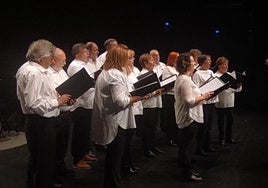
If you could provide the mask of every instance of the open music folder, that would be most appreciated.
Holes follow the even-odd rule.
[[[56,91],[61,95],[65,94],[69,94],[71,95],[73,99],[77,99],[79,97],[90,88],[95,86],[95,81],[88,73],[85,68],[83,68],[77,72],[64,82],[56,88]]]
[[[160,83],[156,73],[152,71],[148,71],[148,72],[141,75],[137,77],[138,81],[133,84],[135,89],[129,93],[133,96],[144,96],[149,93],[151,93],[160,88]]]
[[[226,83],[220,79],[220,78],[216,76],[217,77],[212,77],[202,85],[199,88],[202,94],[206,93],[210,91],[214,91],[214,94],[210,97],[214,97],[215,96],[223,90],[229,88],[229,81],[226,82]]]
[[[177,77],[175,74],[167,78],[160,81],[156,73],[152,71],[150,71],[137,77],[138,79],[138,81],[137,82],[133,84],[135,89],[134,90],[130,92],[132,96],[144,96],[149,93],[151,93],[158,89],[163,88],[166,90],[168,90],[174,87],[174,83],[175,83]]]
[[[160,81],[160,87],[166,89],[164,90],[168,90],[174,88],[174,85],[177,78],[177,75],[175,74],[172,75]]]
[[[237,89],[238,84],[241,83],[242,83],[242,82],[245,78],[245,74],[239,73],[241,74],[237,73],[239,72],[233,71],[230,73],[226,73],[228,72],[224,73],[221,77],[220,75],[220,79],[226,83],[227,82],[231,83],[230,84],[230,87],[234,89]]]

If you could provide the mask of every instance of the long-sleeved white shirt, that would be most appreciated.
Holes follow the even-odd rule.
[[[96,82],[95,89],[95,96],[93,109],[92,116],[93,122],[92,120],[91,138],[98,144],[105,145],[111,143],[117,135],[118,129],[120,127],[123,129],[128,129],[136,127],[134,116],[133,107],[130,103],[130,95],[129,91],[131,87],[126,74],[116,69],[111,69],[107,71],[103,69]]]
[[[179,74],[175,67],[167,66],[166,67],[163,71],[162,75],[162,79],[165,79],[171,76],[171,75],[175,75],[174,74],[178,76]],[[167,94],[172,95],[174,95],[174,88],[173,88],[167,92]]]
[[[242,90],[242,86],[238,87],[240,88],[235,89],[229,88],[224,90],[218,94],[219,101],[216,104],[215,102],[215,107],[218,108],[227,108],[234,107],[235,105],[235,92],[241,92]],[[219,77],[224,73],[221,73],[217,71],[214,75]],[[230,74],[229,72],[226,73]]]
[[[158,96],[154,96],[148,99],[146,99],[142,100],[143,108],[162,108],[162,95],[156,95]],[[147,73],[148,71],[148,70],[144,68],[140,71],[140,75]]]
[[[212,70],[209,69],[205,70],[198,69],[194,74],[193,73],[192,79],[197,86],[199,87],[203,84],[211,77],[215,77],[215,76]],[[210,100],[203,101],[203,104],[211,104],[215,103],[219,101],[218,96],[217,94],[215,97],[208,99]]]
[[[201,95],[201,93],[198,86],[192,81],[191,77],[184,75],[179,75],[176,81],[175,80],[174,91],[175,103],[174,103],[176,122],[178,126],[178,128],[182,128],[186,127],[192,123],[194,121],[198,122],[199,123],[203,123],[203,108],[201,103],[197,104],[195,104],[195,99],[196,97]]]
[[[84,94],[77,98],[75,104],[73,105],[73,109],[70,110],[73,111],[77,108],[80,107],[87,109],[91,109],[93,108],[93,104],[95,88],[89,88]],[[67,72],[68,76],[71,76],[83,68],[85,68],[89,75],[93,78],[94,78],[94,76],[93,72],[91,72],[89,67],[87,63],[80,60],[74,59],[70,64],[67,69]],[[79,84],[78,82],[77,84]]]
[[[20,102],[20,104],[23,114],[35,114],[39,115],[43,117],[55,117],[59,115],[60,111],[57,100],[58,96],[54,86],[51,81],[49,74],[48,69],[43,68],[42,66],[37,63],[28,61],[19,68],[16,74],[17,88],[17,96]]]
[[[138,81],[137,76],[139,75],[140,71],[137,67],[133,67],[133,68],[132,72],[128,75],[128,79],[131,85],[132,89],[130,91],[134,90],[134,86],[133,84]],[[143,108],[142,101],[138,101],[134,103],[133,106],[134,114],[137,115],[142,115],[143,113]]]
[[[67,74],[64,69],[62,69],[58,71],[55,70],[51,67],[49,67],[48,70],[50,74],[51,80],[52,85],[53,83],[54,88],[55,88],[61,84],[69,78]],[[71,107],[73,106],[67,106],[68,105],[64,106],[60,106],[60,111],[68,111],[73,108]]]

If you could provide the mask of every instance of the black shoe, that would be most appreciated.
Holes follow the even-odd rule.
[[[197,153],[198,155],[203,156],[208,156],[208,153],[201,149],[202,150],[198,150]]]
[[[204,150],[207,152],[217,152],[217,149],[210,147],[209,147]]]
[[[63,183],[60,177],[57,176],[53,182],[52,187],[55,188],[62,188],[63,187]]]
[[[193,174],[188,177],[187,178],[188,181],[202,181],[203,180],[201,176],[198,176]]]
[[[237,144],[237,142],[233,139],[226,139],[226,143],[229,144]]]
[[[53,183],[52,186],[54,188],[63,188],[63,184]]]
[[[227,146],[227,142],[226,144],[225,140],[220,140],[219,143],[221,146]]]
[[[140,169],[140,168],[136,166],[130,165],[130,167],[134,170],[139,171]]]
[[[170,140],[168,143],[169,146],[176,147],[177,145],[175,141],[174,140]]]
[[[159,148],[154,146],[153,148],[152,146],[152,151],[156,154],[160,154],[165,152],[159,149]]]
[[[151,159],[155,158],[156,157],[158,156],[153,152],[154,151],[148,150],[149,151],[145,152],[145,156]]]
[[[192,171],[192,174],[198,177],[201,177],[200,173],[196,172],[197,171]]]
[[[128,175],[136,175],[138,172],[138,170],[136,170],[129,166],[127,166],[123,167],[123,171],[122,169],[123,174]]]

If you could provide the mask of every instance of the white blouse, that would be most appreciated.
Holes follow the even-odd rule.
[[[130,85],[126,74],[116,69],[111,69],[107,71],[103,70],[100,74],[96,82],[95,91],[95,96],[93,108],[92,119],[92,126],[91,135],[93,139],[98,144],[105,145],[111,143],[117,135],[118,129],[120,127],[123,129],[128,129],[136,127],[133,110],[133,106],[130,103],[130,95],[129,91],[131,86]]]
[[[242,86],[240,86],[240,87],[235,90],[236,89],[229,88],[224,90],[218,94],[219,101],[216,104],[215,102],[215,107],[218,108],[227,108],[234,107],[235,105],[235,92],[241,92],[242,90]],[[217,71],[215,74],[215,75],[219,77],[224,73],[221,73]],[[229,72],[226,73],[230,74]]]
[[[191,77],[184,75],[179,75],[176,81],[175,80],[174,91],[175,102],[174,105],[175,111],[176,121],[178,128],[182,128],[186,127],[192,123],[194,121],[198,122],[199,123],[203,123],[203,112],[202,103],[196,104],[195,103],[195,99],[196,97],[201,95],[201,93],[198,86],[192,81]]]
[[[129,84],[130,83],[132,88],[131,88],[130,92],[131,91],[135,89],[133,84],[138,81],[137,76],[139,75],[140,71],[137,67],[133,67],[133,68],[132,72],[128,75]],[[133,104],[134,114],[137,115],[142,115],[143,113],[143,108],[142,101],[138,101]]]
[[[202,70],[198,69],[193,75],[192,78],[195,84],[200,87],[203,84],[211,77],[215,77],[215,76],[212,70],[208,69],[209,70]],[[208,100],[203,101],[203,104],[213,104],[219,101],[218,96],[217,94],[215,97],[211,98]]]

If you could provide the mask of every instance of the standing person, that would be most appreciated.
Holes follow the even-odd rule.
[[[195,61],[195,72],[197,70],[199,66],[198,62],[198,58],[202,53],[199,49],[195,48],[193,48],[189,50],[190,53],[193,57]]]
[[[133,150],[132,141],[134,135],[138,128],[140,132],[143,120],[143,109],[142,102],[140,101],[136,101],[138,102],[133,103],[133,108],[136,125],[136,126],[130,129],[127,129],[127,137],[125,151],[123,157],[122,163],[123,173],[128,175],[132,175],[136,174],[139,170],[139,167],[134,166],[132,158],[133,155],[132,150]],[[138,68],[134,66],[135,56],[135,51],[130,49],[129,49],[128,53],[129,53],[129,66],[127,70],[127,74],[128,80],[134,90],[134,88],[133,84],[138,81],[137,76],[138,76],[140,72]]]
[[[73,167],[79,169],[92,169],[88,161],[95,161],[98,159],[94,156],[89,155],[91,139],[90,137],[91,125],[91,120],[93,104],[95,88],[89,88],[84,94],[77,98],[76,102],[71,110],[72,114],[73,125],[72,144],[71,151],[73,158]],[[68,67],[67,72],[70,77],[83,68],[85,68],[89,75],[93,75],[88,66],[89,64],[89,53],[86,45],[82,43],[75,43],[72,48],[72,55],[74,59],[72,61]]]
[[[103,63],[98,60],[99,49],[97,44],[94,42],[89,41],[89,42],[86,43],[87,48],[89,53],[89,62],[88,67],[90,68],[91,72],[94,72],[102,68]],[[94,79],[96,79],[95,77]]]
[[[166,68],[166,64],[160,61],[160,54],[158,50],[157,49],[154,49],[150,50],[149,54],[152,55],[154,62],[154,72],[156,72],[158,76],[159,80],[162,80],[162,74],[165,68]],[[158,118],[157,123],[163,131],[163,127],[165,126],[163,121],[164,119],[163,115],[164,115],[163,109],[161,106],[158,110],[157,115]],[[162,101],[162,95],[158,96]]]
[[[116,39],[112,38],[107,38],[109,39],[105,40],[104,45],[105,51],[101,54],[100,54],[98,58],[97,58],[99,62],[103,65],[106,59],[107,55],[108,52],[116,46],[118,45],[118,43]]]
[[[56,144],[56,118],[60,113],[60,107],[74,102],[69,94],[64,94],[59,97],[57,93],[49,75],[48,68],[52,64],[54,53],[56,48],[49,40],[42,39],[31,42],[26,55],[27,62],[22,65],[18,70],[16,74],[17,88],[17,96],[20,102],[20,105],[26,121],[25,134],[30,155],[29,157],[27,173],[27,188],[49,188],[53,187],[56,152],[57,145]]]
[[[167,137],[167,141],[168,145],[173,146],[177,146],[177,138],[178,130],[175,118],[174,104],[175,100],[174,95],[174,88],[172,88],[172,89],[166,92],[162,95],[163,107],[163,129],[165,132]],[[166,67],[163,71],[162,78],[164,79],[169,77],[174,74],[178,76],[179,72],[176,70],[176,66],[178,55],[179,57],[179,52],[173,51],[171,51],[168,56],[167,61]]]
[[[103,63],[99,61],[97,57],[98,57],[99,51],[98,45],[94,42],[89,41],[89,42],[86,43],[87,48],[89,53],[89,60],[87,64],[86,65],[90,73],[94,73],[94,74],[92,74],[95,80],[97,79],[98,73],[96,76],[95,72],[101,71]],[[96,146],[93,140],[91,140],[89,144],[89,148],[90,148],[88,155],[89,155],[92,157],[97,157],[96,152],[97,147]],[[94,88],[91,89],[92,93],[91,92],[92,101],[94,98],[94,92],[92,91]],[[91,109],[93,108],[93,105],[92,104]],[[103,148],[105,148],[104,146]]]
[[[179,55],[176,68],[179,73],[179,75],[175,83],[174,88],[175,103],[174,105],[176,118],[176,122],[179,129],[178,142],[178,164],[181,168],[181,172],[182,176],[191,181],[201,181],[202,179],[199,173],[193,171],[191,164],[192,151],[192,147],[195,134],[198,126],[204,122],[203,115],[202,102],[210,98],[213,92],[209,92],[202,95],[200,91],[198,86],[193,82],[191,77],[194,71],[195,67],[195,63],[193,57],[190,53],[183,53]]]
[[[239,84],[238,84],[236,89],[234,89],[230,87],[229,88],[224,90],[218,94],[219,101],[215,104],[217,116],[217,120],[219,135],[219,144],[224,146],[227,144],[233,144],[237,143],[233,138],[232,132],[233,122],[234,121],[233,114],[233,110],[235,106],[235,92],[240,92],[242,91],[242,87],[241,83]],[[225,73],[229,74],[228,70],[229,60],[225,57],[218,57],[216,61],[217,72],[214,75],[219,77]]]
[[[131,96],[129,92],[131,86],[130,85],[126,74],[126,70],[129,65],[128,48],[124,45],[118,45],[108,53],[107,58],[103,66],[103,70],[98,77],[95,87],[95,96],[93,110],[92,135],[97,144],[103,145],[107,146],[104,171],[104,188],[122,188],[121,175],[122,159],[125,149],[127,130],[135,127],[135,122],[133,108],[133,103],[141,100],[143,97]]]
[[[218,102],[218,95],[214,96],[216,97],[211,98],[208,100],[204,101],[203,105],[204,117],[204,121],[203,125],[198,127],[197,138],[197,154],[204,156],[206,156],[209,154],[206,152],[213,152],[217,151],[217,150],[210,146],[211,139],[211,135],[210,133],[213,122],[213,119],[215,115],[215,103]],[[210,78],[215,76],[213,72],[210,68],[211,68],[211,62],[212,64],[211,56],[206,54],[201,54],[198,58],[198,63],[199,67],[197,71],[193,74],[192,78],[195,84],[200,87],[203,84]]]
[[[155,138],[155,134],[158,124],[159,126],[158,120],[159,122],[159,111],[162,107],[162,99],[161,95],[162,93],[162,89],[159,89],[149,94],[150,98],[145,100],[142,100],[143,110],[143,121],[141,133],[142,133],[142,144],[145,157],[147,157],[151,159],[156,157],[159,154],[164,152],[157,147],[156,148]],[[150,71],[153,71],[155,66],[153,56],[148,53],[143,53],[139,58],[139,62],[142,68],[141,72],[140,70],[140,75],[144,74]]]
[[[60,176],[63,175],[71,175],[75,172],[71,169],[68,169],[66,166],[65,159],[67,151],[69,139],[70,132],[72,124],[72,121],[70,112],[71,106],[62,106],[64,107],[60,107],[60,115],[56,117],[57,121],[57,140],[56,161],[55,178],[54,183],[61,184],[61,180]],[[60,48],[56,48],[54,55],[54,57],[52,63],[49,68],[51,79],[52,77],[51,82],[53,83],[55,88],[65,81],[69,78],[67,74],[63,68],[66,64],[66,56],[65,52],[61,49]]]

